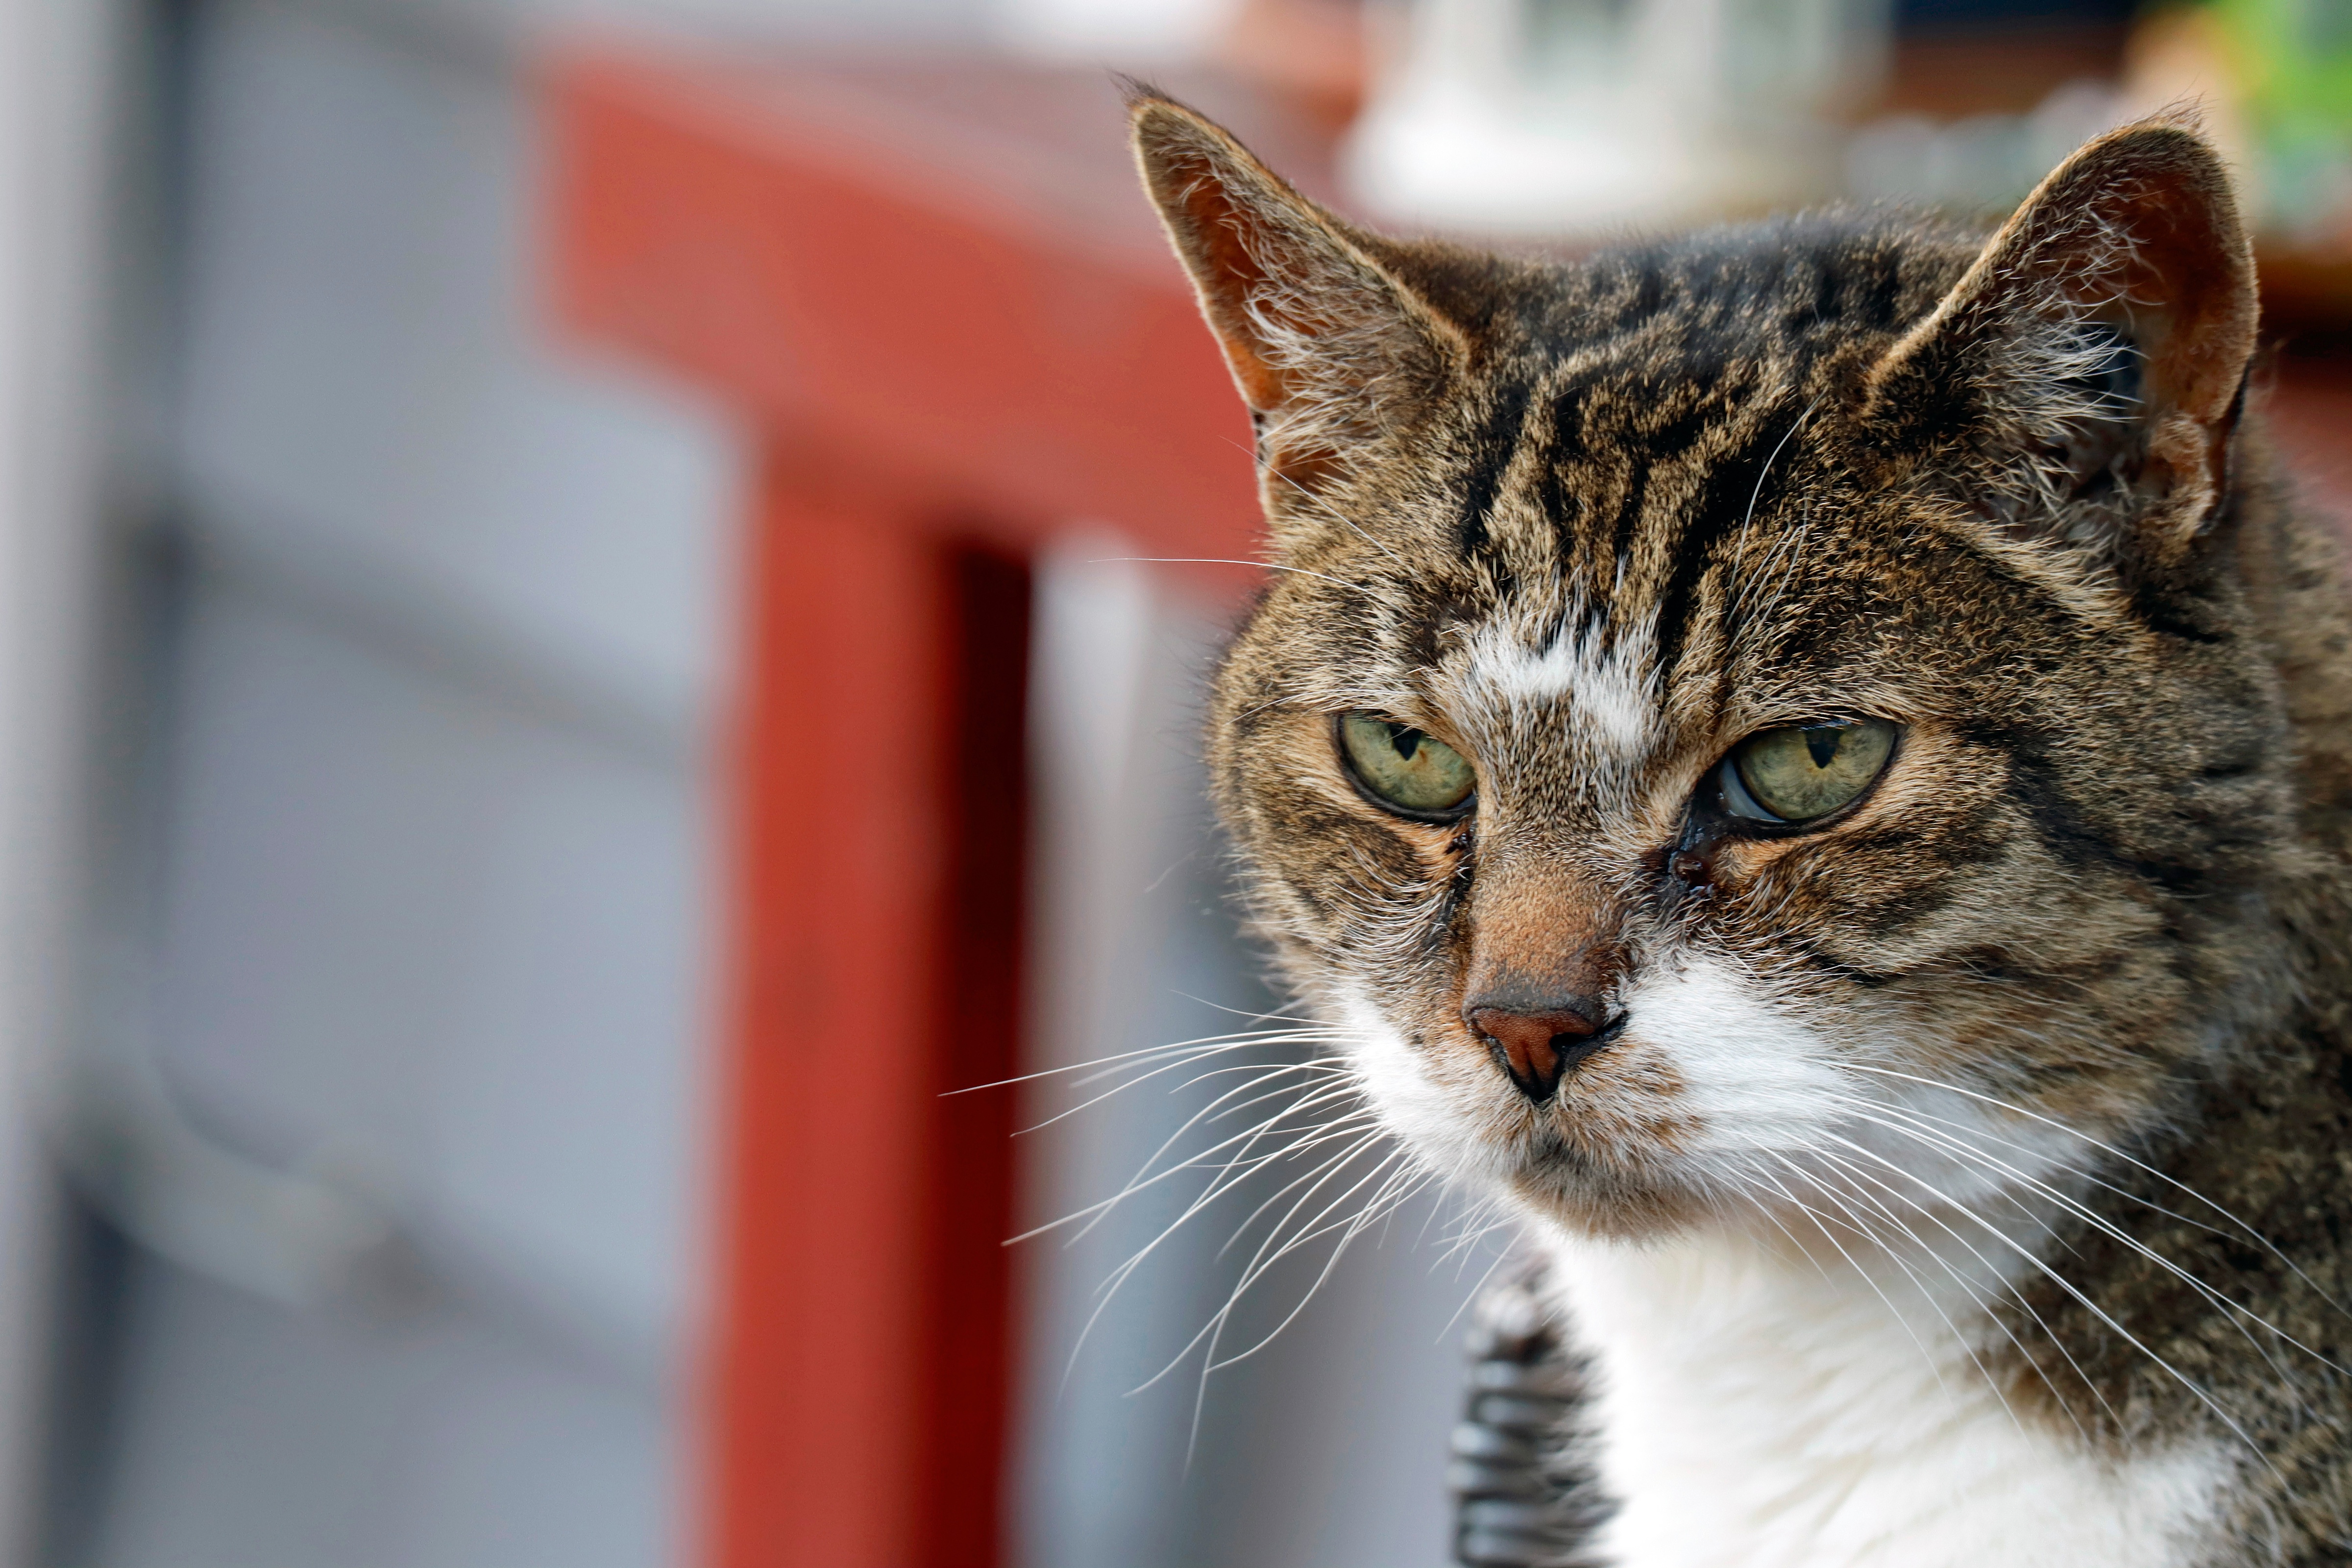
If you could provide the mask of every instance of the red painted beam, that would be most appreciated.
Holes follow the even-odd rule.
[[[734,1019],[722,1093],[721,1273],[708,1384],[708,1561],[730,1568],[917,1568],[927,1530],[913,1481],[929,1437],[923,1379],[933,1153],[929,1134],[945,954],[941,951],[952,816],[940,787],[950,586],[938,546],[795,454],[778,452],[764,479],[754,553],[730,848]]]
[[[750,531],[740,701],[730,755],[729,1037],[722,1076],[719,1270],[707,1370],[701,1560],[719,1568],[994,1568],[1000,1554],[1012,1336],[1010,1095],[940,1096],[1017,1070],[1024,854],[1027,549],[1073,522],[1113,525],[1150,555],[1246,558],[1256,515],[1245,417],[1126,165],[1123,118],[1105,80],[957,72],[860,79],[722,62],[573,57],[549,74],[553,296],[564,329],[680,374],[740,414],[768,452]]]
[[[1011,1359],[1012,1096],[947,1093],[1017,1071],[1026,851],[1025,704],[1029,579],[1024,564],[878,512],[856,481],[808,453],[779,448],[769,464],[751,580],[751,629],[732,808],[736,1010],[727,1088],[725,1268],[709,1389],[710,1560],[728,1565],[917,1564],[992,1568],[998,1559]]]
[[[1123,119],[1108,80],[1082,76],[1015,79],[1019,94],[959,118],[926,110],[919,78],[886,92],[818,73],[579,57],[555,70],[556,306],[572,331],[654,359],[721,395],[763,426],[815,433],[882,466],[888,489],[932,492],[952,514],[985,513],[1012,543],[1079,519],[1113,521],[1154,554],[1248,554],[1257,521],[1246,418],[1126,162]]]

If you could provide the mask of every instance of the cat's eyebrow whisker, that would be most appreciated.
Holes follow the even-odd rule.
[[[1144,557],[1108,557],[1096,559],[1089,563],[1143,563],[1224,564],[1316,578],[1368,596],[1373,596],[1373,590],[1363,584],[1351,583],[1340,578],[1302,568],[1267,562],[1224,558]]]
[[[1400,565],[1406,564],[1402,560],[1353,519],[1347,516],[1330,504],[1328,500],[1308,489],[1293,478],[1276,469],[1262,469],[1291,488],[1321,515],[1352,530],[1382,553]]]
[[[1761,465],[1750,498],[1743,516],[1734,553],[1734,561],[1744,558],[1750,527],[1764,486],[1774,465],[1783,450],[1821,403],[1823,395],[1816,395],[1790,425]]]
[[[1796,526],[1787,531],[1768,553],[1766,560],[1758,567],[1758,576],[1773,569],[1776,561],[1780,566],[1769,595],[1759,605],[1750,608],[1747,605],[1745,576],[1735,602],[1749,625],[1770,626],[1794,576],[1805,543],[1810,536],[1812,524],[1811,505],[1808,501]]]

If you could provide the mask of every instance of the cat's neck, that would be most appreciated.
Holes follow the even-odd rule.
[[[1552,1237],[1553,1279],[1581,1342],[1594,1355],[1604,1487],[1622,1504],[1603,1543],[1612,1560],[1663,1568],[1907,1568],[2032,1561],[2157,1568],[2193,1561],[2231,1459],[2211,1444],[2188,1444],[2123,1465],[2011,1405],[1990,1345],[2002,1332],[1979,1304],[1988,1284],[1964,1258],[1948,1275],[1926,1258],[1908,1265],[1722,1228],[1640,1246]]]

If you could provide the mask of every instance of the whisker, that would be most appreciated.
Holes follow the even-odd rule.
[[[1955,1093],[2033,1121],[2084,1142],[2095,1148],[2164,1183],[2210,1209],[2238,1227],[2242,1234],[2267,1251],[2339,1312],[2352,1317],[2350,1310],[2253,1226],[2201,1193],[2153,1166],[2087,1133],[2042,1114],[1958,1086],[1889,1068],[1848,1062],[1852,1068]]]
[[[1214,1117],[1223,1103],[1256,1086],[1253,1083],[1237,1086],[1188,1118],[1144,1163],[1134,1178],[1114,1194],[1010,1238],[1007,1245],[1027,1240],[1089,1216],[1087,1229],[1128,1197],[1188,1170],[1202,1168],[1209,1157],[1227,1147],[1260,1137],[1300,1109],[1298,1101],[1287,1105],[1255,1128],[1233,1134],[1184,1161],[1152,1173],[1159,1162],[1194,1127]],[[1275,1097],[1275,1090],[1245,1103],[1256,1103]]]
[[[1244,1044],[1196,1047],[1165,1063],[1157,1066],[1018,1131],[1021,1136],[1043,1131],[1123,1092],[1168,1073],[1180,1071],[1206,1058],[1249,1047]],[[1290,1064],[1244,1064],[1223,1071],[1289,1070]],[[1202,1081],[1198,1077],[1187,1081],[1186,1086]],[[1082,1085],[1097,1079],[1080,1080]],[[1304,1062],[1297,1067],[1317,1065]]]
[[[1162,1044],[1076,1063],[1066,1064],[1003,1079],[942,1091],[941,1098],[963,1095],[994,1088],[1010,1087],[1066,1074],[1114,1066],[1119,1063],[1196,1047],[1261,1043],[1276,1044],[1322,1039],[1345,1040],[1345,1031],[1318,1027],[1303,1030],[1281,1031],[1251,1030]]]
[[[1363,585],[1309,570],[1271,563],[1224,558],[1110,557],[1096,559],[1092,563],[1179,563],[1227,564],[1270,572],[1285,573],[1316,578],[1369,596],[1372,591]]]
[[[2060,1190],[1944,1135],[1937,1135],[1942,1142],[1931,1142],[1927,1133],[1865,1117],[1890,1131],[1902,1133],[1932,1149],[1940,1149],[1991,1166],[2107,1236],[2175,1276],[2210,1303],[2224,1310],[2228,1321],[2293,1394],[2294,1378],[2242,1321],[2248,1319],[2278,1339],[2307,1353],[2333,1371],[2343,1372],[2330,1358],[2302,1342],[2250,1309],[2207,1284]]]
[[[1213,1357],[1216,1336],[1258,1274],[1265,1252],[1288,1219],[1313,1199],[1315,1193],[1364,1152],[1382,1142],[1384,1135],[1379,1129],[1359,1137],[1311,1171],[1285,1185],[1283,1195],[1306,1186],[1289,1211],[1246,1266],[1239,1281],[1230,1289],[1227,1300],[1160,1372],[1130,1391],[1130,1394],[1141,1393],[1159,1383],[1189,1357],[1193,1349],[1207,1341]]]
[[[1940,1367],[1905,1314],[1900,1311],[1869,1272],[1859,1264],[1832,1233],[1822,1216],[1774,1181],[1773,1184],[1781,1190],[1788,1200],[1810,1219],[1849,1267],[1876,1295],[1897,1323],[1913,1341],[1940,1387],[1945,1386]],[[1801,1168],[1774,1151],[1772,1157],[1795,1175],[1810,1181]]]
[[[1118,1266],[1097,1290],[1097,1301],[1083,1325],[1064,1375],[1065,1383],[1093,1327],[1122,1286],[1152,1253],[1193,1216],[1213,1203],[1224,1191],[1229,1191],[1239,1177],[1229,1178],[1221,1172],[1203,1194],[1194,1199],[1179,1216],[1160,1231],[1159,1235]],[[1176,1355],[1179,1364],[1199,1338],[1198,1334]],[[1353,1155],[1345,1152],[1333,1158],[1341,1163]],[[1286,1149],[1276,1152],[1286,1157],[1295,1151]]]
[[[2021,1259],[2076,1301],[2113,1332],[2175,1380],[2184,1389],[2192,1394],[2276,1476],[2276,1467],[2210,1393],[2124,1327],[2119,1321],[2036,1254],[1964,1205],[1954,1205],[1954,1212],[1972,1221],[2017,1252]]]
[[[1971,1302],[2002,1334],[2041,1380],[2053,1399],[2087,1442],[2089,1436],[2069,1401],[2052,1380],[2038,1360],[1994,1310],[1992,1304],[1978,1294],[1952,1264],[1936,1248],[1920,1242],[1922,1249],[1941,1265],[1956,1285],[1969,1297]],[[1995,1281],[2003,1283],[2003,1289],[2007,1290],[2002,1271],[1964,1237],[1927,1207],[1895,1190],[1828,1151],[1816,1149],[1815,1153],[1844,1169],[1857,1179],[1867,1181],[1894,1199],[1904,1204],[1948,1236],[1986,1268]],[[2111,1420],[2120,1420],[2103,1393],[2076,1363],[2071,1352],[2032,1307],[2011,1290],[2008,1292],[2042,1331],[2084,1384],[2106,1410]],[[1977,1367],[1997,1396],[2005,1399],[1990,1374],[1979,1363]],[[1836,1138],[1837,1142],[1865,1155],[1872,1153],[1841,1138]],[[1919,1238],[1906,1223],[1903,1227],[1916,1242]],[[1959,1337],[1958,1329],[1946,1318],[1948,1327],[1952,1327],[1956,1337]],[[1894,1168],[1891,1162],[1881,1161]]]

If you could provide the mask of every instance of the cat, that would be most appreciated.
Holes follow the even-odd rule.
[[[1379,1119],[1426,1168],[1514,1210],[1545,1260],[1542,1305],[1570,1342],[1538,1357],[1554,1486],[1580,1489],[1563,1535],[1503,1508],[1486,1534],[1496,1560],[1664,1568],[2084,1568],[2352,1563],[2352,629],[2333,545],[2297,503],[2263,429],[2253,256],[2224,164],[2186,116],[2128,124],[2075,153],[1990,238],[1900,216],[1828,212],[1545,261],[1376,236],[1308,202],[1211,121],[1140,86],[1129,100],[1141,174],[1255,422],[1270,576],[1213,677],[1206,749],[1254,920]]]

